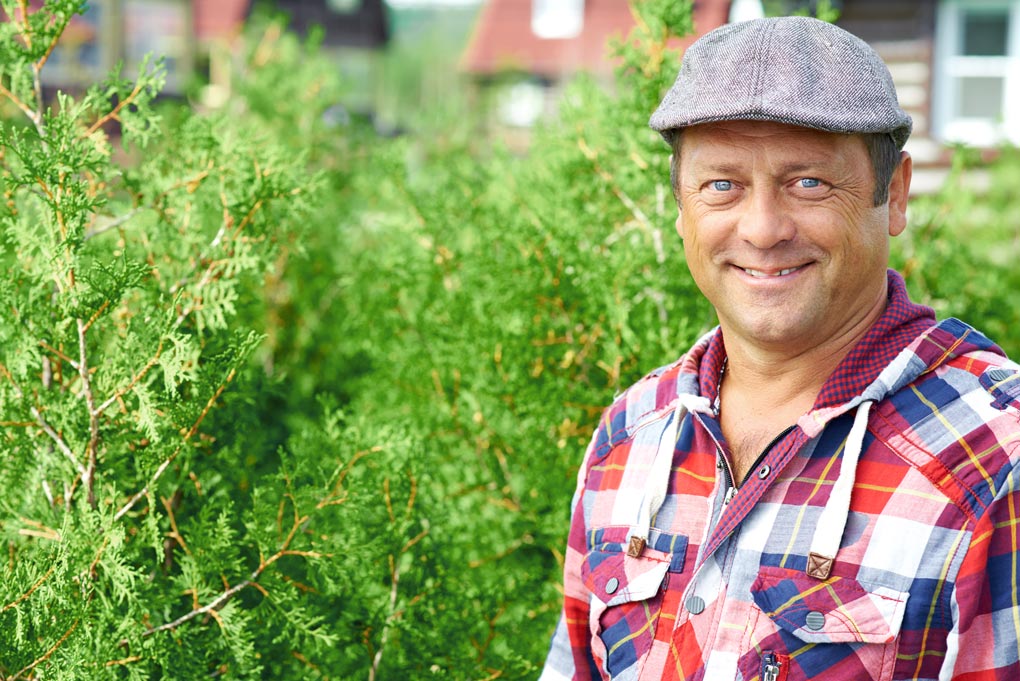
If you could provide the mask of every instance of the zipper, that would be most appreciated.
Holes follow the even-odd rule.
[[[782,664],[774,652],[768,652],[763,657],[761,676],[762,681],[779,681]]]
[[[735,496],[739,488],[734,484],[734,480],[728,460],[723,451],[721,446],[717,443],[717,453],[722,463],[721,467],[724,472],[724,479],[726,486],[726,492],[724,498],[723,504],[728,505]],[[762,451],[748,470],[748,473],[757,470],[772,448],[795,427],[795,424],[789,426],[780,433],[774,437]]]

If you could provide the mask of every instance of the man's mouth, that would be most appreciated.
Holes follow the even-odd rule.
[[[787,275],[802,268],[804,266],[799,266],[795,267],[770,271],[765,271],[749,268],[742,267],[741,269],[752,277],[761,278],[779,277]]]

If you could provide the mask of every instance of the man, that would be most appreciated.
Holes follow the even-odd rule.
[[[676,362],[638,381],[605,412],[580,469],[565,563],[565,605],[542,678],[882,681],[905,679],[977,681],[1020,679],[1020,609],[1018,603],[1020,488],[1020,373],[995,344],[957,319],[936,322],[932,310],[909,301],[901,276],[887,268],[889,239],[905,229],[912,159],[902,150],[912,125],[899,105],[889,71],[870,47],[845,31],[814,19],[787,17],[728,25],[704,36],[686,52],[678,79],[650,121],[673,147],[671,174],[680,212],[676,224],[694,280],[717,311],[719,325]]]

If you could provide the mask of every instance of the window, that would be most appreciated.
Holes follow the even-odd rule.
[[[534,81],[520,81],[509,85],[499,93],[498,104],[498,111],[501,122],[512,127],[532,127],[541,116],[545,108],[546,96],[546,88]]]
[[[362,5],[361,0],[327,0],[327,6],[335,12],[343,14],[351,14],[358,11]]]
[[[584,0],[532,0],[531,28],[534,34],[540,38],[549,39],[562,39],[573,38],[579,35],[583,27]]]
[[[991,146],[1004,141],[1020,143],[1020,0],[943,0],[939,6],[936,29],[936,57],[933,110],[934,134],[945,141],[962,142],[978,146]]]

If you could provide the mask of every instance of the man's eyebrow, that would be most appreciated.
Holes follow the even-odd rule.
[[[748,166],[733,162],[705,160],[707,161],[692,161],[691,166],[697,172],[724,175],[732,175],[747,172]],[[827,164],[826,159],[809,159],[792,161],[774,166],[775,171],[782,175],[806,172],[819,172],[824,169]]]

